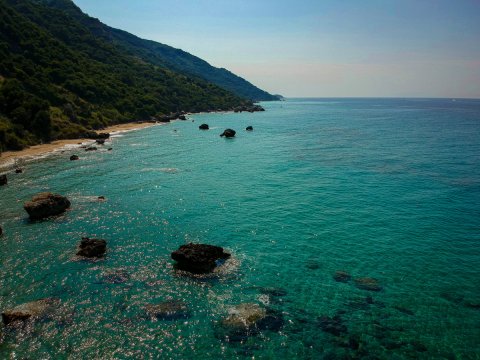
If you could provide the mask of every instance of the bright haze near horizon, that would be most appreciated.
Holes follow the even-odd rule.
[[[216,67],[223,67],[246,79],[262,89],[289,97],[421,97],[480,98],[480,1],[476,0],[364,0],[303,0],[297,1],[275,0],[152,0],[73,0],[83,11],[110,26],[124,30],[141,37],[182,49],[205,60]]]

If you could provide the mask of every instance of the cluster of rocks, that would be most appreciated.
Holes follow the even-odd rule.
[[[354,279],[354,283],[356,287],[363,290],[372,291],[381,291],[383,288],[379,281],[377,279],[369,277],[360,277]],[[334,280],[338,282],[342,282],[347,283],[351,281],[352,277],[349,273],[345,271],[340,270],[335,272],[333,276]]]
[[[245,105],[237,107],[236,107],[232,110],[236,113],[241,112],[251,112],[249,113],[265,111],[265,109],[261,106],[257,104],[253,104],[251,105]]]
[[[169,114],[156,116],[151,118],[151,121],[166,123],[171,121],[174,120],[187,120],[186,116],[186,112],[182,112],[184,111],[180,112],[173,112]]]

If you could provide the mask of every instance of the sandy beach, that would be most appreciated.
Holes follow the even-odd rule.
[[[47,144],[36,145],[19,151],[9,151],[3,152],[0,156],[0,171],[13,167],[17,163],[22,163],[26,161],[31,160],[40,156],[68,149],[68,148],[96,142],[91,139],[70,139],[68,140],[59,140],[53,141]],[[97,132],[104,132],[113,133],[133,131],[156,125],[156,123],[146,122],[137,123],[130,123],[114,125]]]

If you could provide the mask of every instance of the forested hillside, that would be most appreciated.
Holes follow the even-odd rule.
[[[143,120],[177,111],[202,111],[216,109],[228,110],[251,102],[203,79],[189,74],[177,72],[148,60],[124,47],[116,45],[100,34],[105,26],[96,20],[86,17],[98,25],[98,32],[69,15],[71,10],[76,8],[72,2],[67,0],[0,0],[0,150],[21,149],[25,146],[62,138],[76,138],[89,131],[113,124],[137,120]]]

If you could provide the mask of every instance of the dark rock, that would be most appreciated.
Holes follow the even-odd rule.
[[[174,320],[178,319],[187,318],[191,316],[191,314],[185,302],[177,300],[170,300],[156,304],[149,304],[145,306],[145,310],[148,316],[159,319],[164,320]]]
[[[374,291],[380,291],[382,290],[382,286],[380,285],[378,280],[373,278],[366,277],[364,278],[358,278],[354,279],[356,287],[363,290]]]
[[[64,212],[68,208],[70,207],[70,201],[66,197],[56,194],[46,192],[44,193],[40,193],[33,197],[31,201],[27,201],[24,205],[24,208],[27,212],[32,220],[36,220],[45,218],[51,216],[58,215]]]
[[[349,282],[351,279],[351,275],[348,273],[344,271],[336,271],[333,277],[335,281],[340,282]]]
[[[14,170],[16,171],[15,172],[16,174],[23,173],[23,169],[19,168],[18,168]]]
[[[2,313],[2,318],[4,325],[8,325],[18,321],[23,322],[27,320],[34,320],[45,316],[51,310],[60,303],[60,299],[47,298],[22,304],[17,306],[12,309],[6,310]]]
[[[388,350],[393,350],[398,349],[403,347],[408,344],[407,343],[403,341],[397,341],[388,339],[384,339],[386,340],[382,341],[382,346],[386,348]]]
[[[79,156],[77,155],[71,155],[70,158],[71,161],[79,160]]]
[[[3,234],[3,230],[1,226],[0,227],[0,236],[4,235]]]
[[[185,116],[186,115],[179,115],[178,118],[179,120],[183,120],[183,121],[187,120]]]
[[[104,145],[105,141],[105,139],[96,139],[96,143],[102,145]]]
[[[231,254],[224,252],[222,247],[215,246],[204,244],[197,244],[189,243],[189,244],[180,246],[179,249],[171,253],[172,259],[176,261],[176,269],[183,270],[194,273],[208,273],[214,270],[219,261],[225,260],[229,258]]]
[[[201,124],[199,127],[200,130],[207,130],[209,129],[209,125],[204,123],[205,124]]]
[[[312,270],[316,270],[320,268],[320,264],[317,261],[309,260],[305,266],[308,269]]]
[[[480,302],[470,301],[465,301],[464,305],[469,308],[474,309],[480,309]]]
[[[100,201],[102,201],[106,200],[105,196],[98,196],[98,198],[96,198]]]
[[[236,132],[234,130],[230,129],[227,129],[219,136],[223,137],[225,136],[227,138],[231,138],[235,136]]]
[[[414,350],[418,352],[424,352],[428,351],[427,347],[425,345],[418,341],[412,341],[411,344]]]
[[[368,295],[370,296],[368,296],[365,298],[365,302],[368,304],[374,304],[374,300],[373,300],[372,296]]]
[[[5,174],[4,175],[0,175],[0,186],[7,185],[8,182],[7,177]]]
[[[253,127],[251,126],[247,126],[246,129],[248,131],[253,131]]]
[[[343,323],[342,319],[338,316],[334,316],[333,318],[326,316],[322,316],[318,318],[318,323],[322,331],[330,333],[336,336],[339,336],[348,332],[347,328]]]
[[[102,239],[98,239],[82,238],[82,239],[79,245],[79,250],[76,255],[90,258],[98,258],[103,257],[106,251],[106,241]]]
[[[275,297],[282,297],[287,295],[287,291],[285,289],[279,288],[261,288],[260,292],[267,295]]]
[[[112,148],[108,148],[108,151],[112,151],[114,149]]]
[[[102,279],[103,283],[112,284],[121,284],[126,282],[131,279],[130,278],[130,274],[124,270],[122,269],[112,271],[108,272],[102,276]]]
[[[394,308],[400,312],[401,312],[405,314],[413,316],[414,314],[414,312],[404,307],[400,306],[393,306],[393,308]]]
[[[110,135],[109,133],[97,133],[95,139],[107,139],[111,136]]]
[[[97,149],[97,147],[93,146],[86,148],[85,151],[96,151]]]

